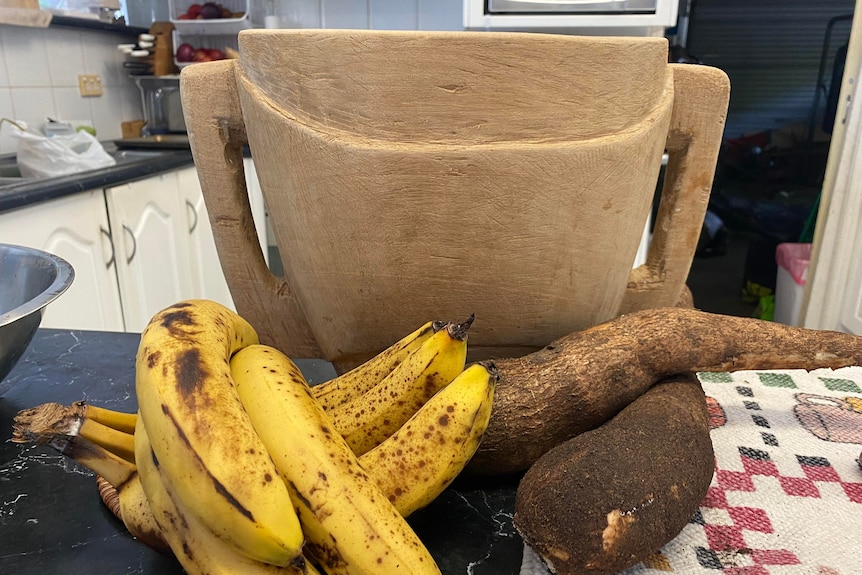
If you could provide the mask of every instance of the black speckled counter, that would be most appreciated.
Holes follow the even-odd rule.
[[[46,447],[23,446],[9,442],[14,415],[20,410],[51,401],[67,404],[81,399],[113,409],[135,411],[134,358],[140,337],[135,334],[40,329],[24,356],[0,386],[0,573],[23,575],[43,575],[50,572],[71,575],[153,574],[172,575],[184,572],[173,558],[161,555],[133,539],[100,501],[93,473]],[[516,483],[512,478],[499,480],[461,478],[427,508],[414,514],[409,520],[438,563],[443,574],[517,575],[521,564],[522,542],[511,523]],[[331,365],[322,361],[300,360],[298,364],[313,385],[333,376]]]

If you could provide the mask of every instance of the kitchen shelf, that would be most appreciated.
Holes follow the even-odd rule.
[[[220,0],[216,3],[235,15],[242,15],[234,18],[202,19],[180,19],[179,16],[186,14],[192,4],[204,5],[206,0],[169,0],[169,8],[170,20],[174,27],[173,34],[174,62],[180,68],[196,62],[180,62],[176,60],[176,49],[183,43],[191,44],[195,48],[219,49],[224,51],[227,46],[233,49],[238,49],[238,32],[252,27],[250,15],[251,0]]]
[[[210,19],[182,19],[178,17],[185,13],[192,4],[204,4],[203,0],[169,0],[170,20],[178,32],[184,36],[191,35],[223,35],[236,34],[240,31],[252,27],[250,16],[250,0],[222,0],[217,2],[235,14],[243,14],[239,17]]]
[[[227,46],[235,50],[238,49],[238,38],[237,34],[184,34],[181,30],[175,29],[173,33],[174,63],[180,68],[197,62],[181,62],[176,60],[176,49],[183,43],[189,43],[195,48],[219,49],[224,51]]]

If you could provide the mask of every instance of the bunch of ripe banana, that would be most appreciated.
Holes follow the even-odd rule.
[[[45,404],[17,414],[13,441],[47,443],[96,472],[116,490],[118,513],[130,533],[154,548],[173,553],[189,574],[325,573],[332,575],[440,574],[434,560],[404,518],[428,504],[450,484],[473,455],[488,424],[497,374],[490,362],[465,366],[467,332],[472,319],[462,324],[427,323],[363,365],[328,382],[310,388],[297,366],[277,349],[259,344],[254,328],[230,309],[208,300],[190,300],[173,305],[155,315],[143,333],[136,361],[137,414],[121,413],[82,403],[67,406]]]

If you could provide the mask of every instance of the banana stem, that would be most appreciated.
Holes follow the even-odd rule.
[[[100,408],[94,412],[83,402],[77,402],[69,406],[65,406],[58,403],[46,403],[30,409],[20,411],[15,418],[12,441],[42,444],[48,443],[60,436],[72,437],[81,436],[127,460],[134,463],[134,436],[99,422],[88,417],[94,413],[100,417],[109,412],[107,420],[118,421],[118,418],[113,418],[110,413],[120,413]]]
[[[118,488],[136,473],[135,463],[111,451],[110,445],[121,451],[127,451],[131,444],[133,457],[133,436],[114,430],[96,422],[88,421],[81,416],[76,406],[64,406],[58,403],[46,403],[30,409],[20,411],[14,419],[12,441],[16,443],[31,443],[39,445],[48,445],[107,479],[111,484]]]
[[[467,339],[467,334],[471,326],[475,319],[475,314],[471,313],[468,319],[462,323],[451,323],[447,325],[447,329],[451,337],[458,340],[463,341]]]
[[[81,418],[74,406],[65,406],[61,404],[52,402],[39,405],[35,407],[19,411],[13,422],[13,432],[12,441],[18,443],[25,443],[46,444],[58,437],[76,435],[80,427]]]

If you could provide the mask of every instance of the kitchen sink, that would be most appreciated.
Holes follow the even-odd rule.
[[[162,165],[160,159],[164,158],[168,161],[175,157],[179,149],[175,147],[171,148],[147,148],[119,146],[113,141],[102,141],[103,149],[116,160],[116,168],[121,168],[116,172],[125,171],[129,169],[136,169],[135,165]],[[23,177],[18,167],[15,153],[0,154],[0,189],[19,184],[36,181],[36,179]],[[42,178],[37,181],[49,182],[58,179],[59,178]],[[85,171],[70,175],[86,175],[97,170]],[[114,167],[99,168],[98,172],[109,171]],[[172,145],[173,141],[167,141],[165,145]],[[186,144],[188,138],[184,136]]]
[[[125,165],[152,160],[164,156],[167,152],[164,150],[119,149],[110,142],[104,143],[105,151],[115,159],[117,165]],[[0,187],[14,184],[18,184],[29,179],[23,177],[18,167],[15,154],[5,154],[0,156]]]
[[[0,179],[18,179],[23,178],[18,167],[16,163],[11,165],[0,165]]]
[[[128,149],[120,150],[113,150],[105,149],[116,160],[118,164],[124,163],[128,163],[158,158],[165,155],[165,151],[155,150],[132,150]]]
[[[17,165],[16,159],[14,154],[8,155],[0,156],[0,186],[18,183],[24,180]]]

